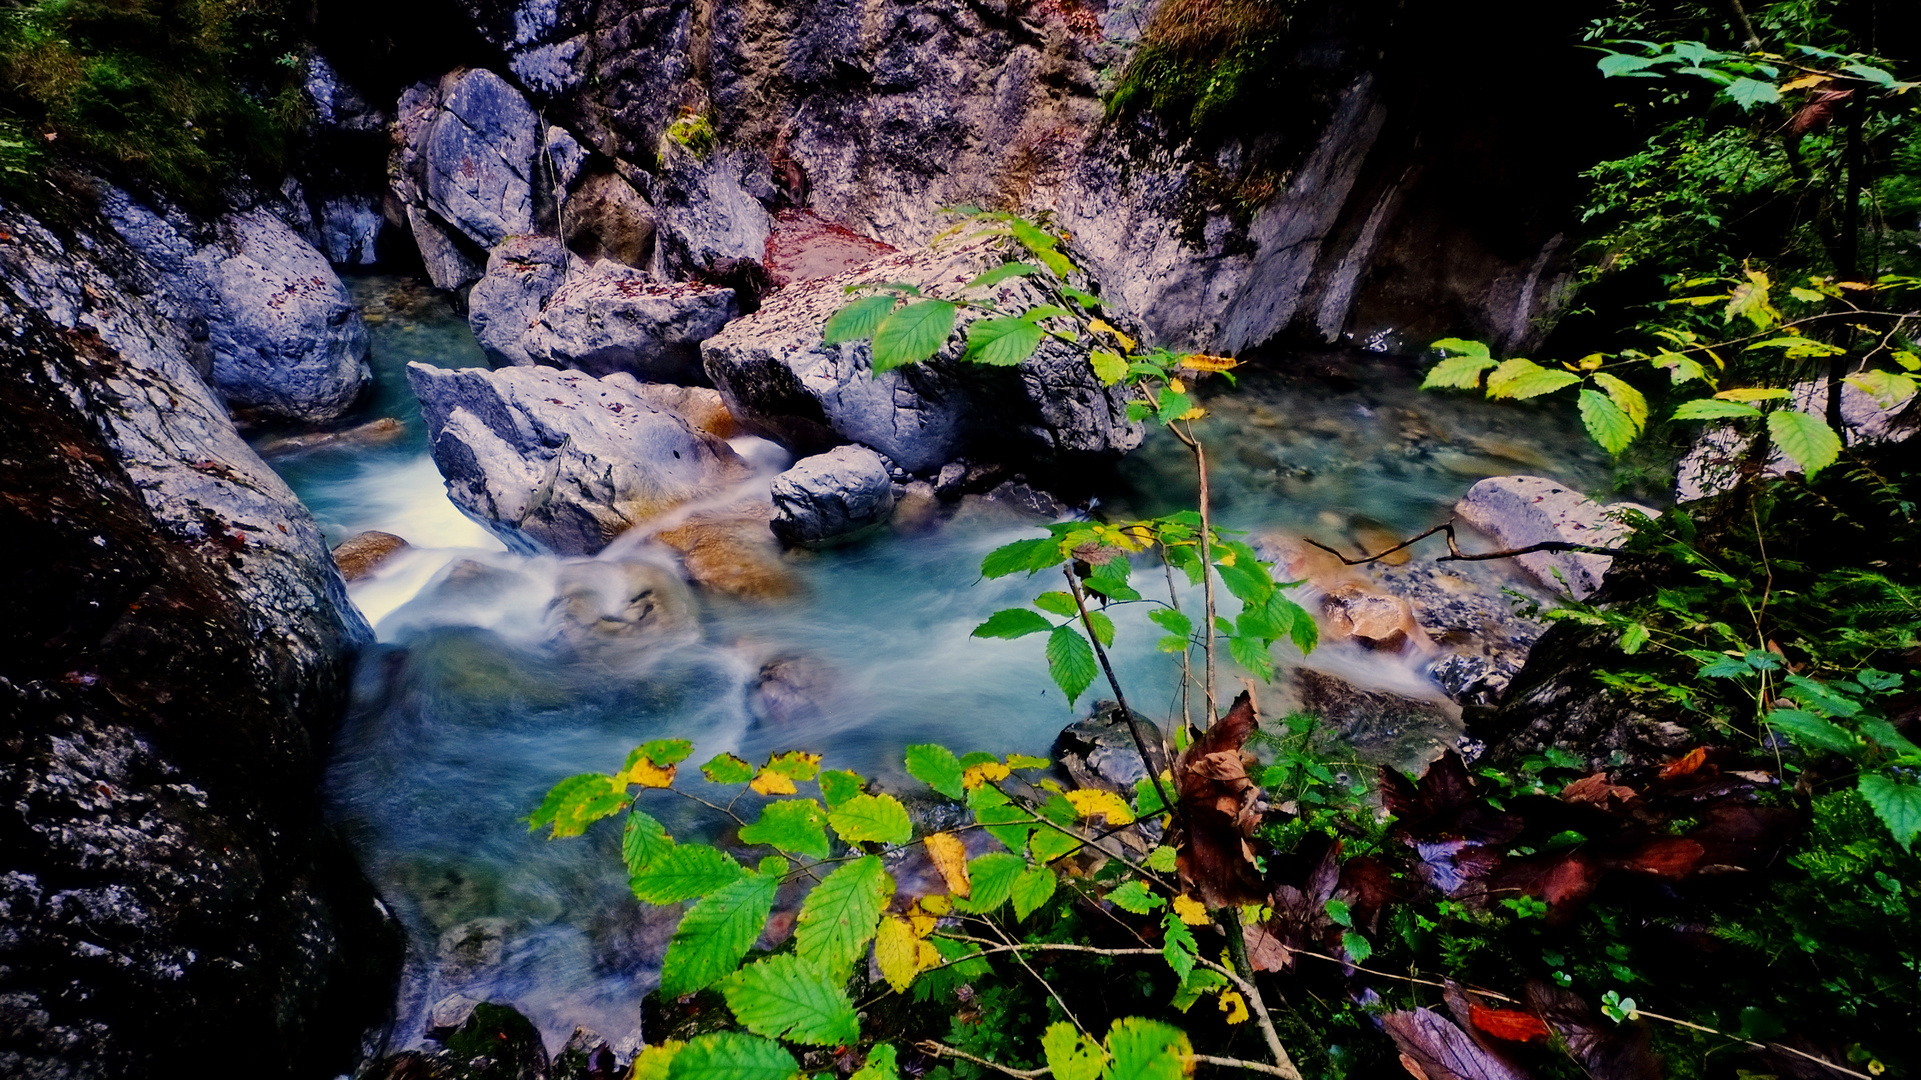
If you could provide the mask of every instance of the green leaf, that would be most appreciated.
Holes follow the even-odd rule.
[[[1055,1080],[1097,1080],[1106,1062],[1104,1052],[1091,1038],[1079,1033],[1073,1025],[1065,1021],[1058,1021],[1048,1026],[1042,1037],[1042,1047],[1046,1062]]]
[[[709,781],[722,784],[745,783],[752,779],[756,770],[751,764],[730,753],[722,753],[701,766],[702,773]]]
[[[1105,1040],[1107,1052],[1112,1060],[1104,1076],[1105,1080],[1184,1080],[1186,1073],[1185,1059],[1194,1052],[1187,1036],[1179,1029],[1169,1024],[1137,1017],[1115,1020]]]
[[[998,578],[1022,571],[1033,572],[1056,565],[1065,560],[1058,541],[1052,536],[1013,542],[991,551],[982,562],[982,575],[988,578]]]
[[[1454,388],[1459,389],[1478,389],[1481,373],[1487,369],[1495,367],[1497,362],[1485,354],[1454,357],[1443,360],[1430,369],[1420,389]]]
[[[664,826],[656,819],[638,810],[634,810],[629,813],[623,834],[622,853],[630,875],[638,875],[657,858],[675,845],[671,837],[667,835]]]
[[[1177,861],[1177,853],[1175,848],[1162,844],[1151,851],[1143,861],[1143,865],[1152,870],[1162,873],[1171,873],[1176,869]]]
[[[1775,444],[1811,478],[1821,470],[1837,460],[1842,448],[1841,439],[1824,419],[1798,410],[1784,409],[1770,413],[1767,420],[1769,432]]]
[[[968,344],[963,356],[967,361],[994,366],[1015,366],[1031,356],[1046,334],[1039,326],[1022,318],[1004,317],[975,320],[967,325]]]
[[[1098,610],[1091,610],[1086,613],[1086,620],[1096,638],[1102,646],[1109,648],[1113,646],[1116,631],[1114,625],[1109,616]]]
[[[780,881],[778,876],[745,873],[739,879],[700,900],[688,909],[672,938],[663,961],[659,991],[668,1000],[712,985],[732,973],[765,927]]]
[[[643,1047],[630,1066],[626,1080],[668,1080],[672,1060],[685,1045],[682,1041],[670,1039],[661,1044]]]
[[[1893,408],[1914,395],[1919,385],[1914,377],[1881,370],[1870,370],[1849,375],[1844,380],[1871,396],[1884,408]]]
[[[1757,106],[1776,103],[1781,100],[1779,91],[1773,82],[1744,77],[1735,79],[1722,91],[1745,111],[1750,111]]]
[[[824,329],[823,345],[835,345],[852,340],[863,340],[873,337],[881,324],[893,310],[897,301],[893,295],[877,294],[856,300],[842,308],[829,319]]]
[[[987,638],[1016,638],[1053,629],[1053,624],[1039,614],[1029,609],[1004,609],[994,614],[987,620],[975,628],[971,636]]]
[[[976,857],[968,862],[968,872],[971,883],[971,894],[967,901],[969,910],[983,914],[995,910],[1010,899],[1015,882],[1027,868],[1024,859],[1007,852],[993,852]]]
[[[1046,657],[1052,679],[1069,698],[1070,704],[1091,685],[1097,673],[1096,660],[1089,641],[1072,626],[1062,626],[1051,632],[1046,647]]]
[[[1337,925],[1352,929],[1353,923],[1350,905],[1343,901],[1336,899],[1329,899],[1324,904],[1324,909],[1331,920]]]
[[[875,1046],[869,1051],[865,1062],[861,1068],[853,1074],[850,1080],[899,1080],[900,1075],[896,1048],[891,1044],[883,1043]]]
[[[1649,407],[1645,396],[1636,388],[1615,376],[1603,372],[1594,374],[1595,380],[1607,393],[1610,398],[1633,421],[1637,434],[1644,430],[1649,417]]]
[[[1734,402],[1709,399],[1698,399],[1683,403],[1674,410],[1672,418],[1678,420],[1754,419],[1763,415],[1760,411],[1750,406]]]
[[[1185,1012],[1206,993],[1217,990],[1228,985],[1226,977],[1210,969],[1196,967],[1180,983],[1170,1004],[1178,1010]]]
[[[891,795],[860,794],[846,801],[829,812],[829,823],[844,841],[852,844],[870,841],[893,845],[905,843],[912,838],[912,826],[905,807]]]
[[[690,741],[683,739],[663,739],[650,741],[638,747],[628,756],[627,767],[631,768],[636,761],[643,757],[658,767],[664,767],[684,760],[692,753],[693,745]]]
[[[1186,638],[1193,633],[1192,620],[1185,614],[1170,608],[1157,608],[1149,613],[1149,618],[1171,634]]]
[[[1059,291],[1063,297],[1077,303],[1091,311],[1103,307],[1105,302],[1100,296],[1069,286],[1062,286]]]
[[[1005,762],[1010,769],[1017,770],[1045,768],[1049,767],[1052,763],[1049,759],[1026,754],[1014,753],[1006,756]]]
[[[1155,415],[1157,423],[1166,424],[1173,422],[1192,409],[1192,402],[1188,395],[1165,387],[1160,390]]]
[[[1348,957],[1355,964],[1363,963],[1372,956],[1372,946],[1362,934],[1349,930],[1342,935],[1342,946]]]
[[[826,805],[831,809],[862,793],[864,780],[856,773],[843,770],[826,770],[821,773],[818,779],[821,792]]]
[[[722,1032],[696,1037],[674,1055],[667,1074],[668,1080],[796,1080],[800,1069],[791,1054],[776,1043],[762,1038],[735,1032]]]
[[[1487,396],[1496,399],[1526,399],[1542,395],[1580,382],[1579,377],[1565,371],[1546,369],[1528,359],[1514,358],[1501,363],[1487,378]]]
[[[1120,354],[1107,350],[1092,350],[1089,354],[1089,360],[1095,374],[1104,386],[1112,386],[1126,376],[1128,368],[1127,361]]]
[[[845,977],[864,955],[867,943],[874,938],[881,912],[896,888],[878,856],[868,855],[835,870],[817,885],[802,902],[795,931],[796,955],[817,964],[827,972]]]
[[[745,966],[720,984],[722,993],[736,1018],[754,1034],[806,1044],[828,1046],[852,1043],[859,1039],[859,1019],[840,983],[816,964],[794,955],[778,955]]]
[[[1012,217],[1009,222],[1010,230],[1016,239],[1031,251],[1038,252],[1053,250],[1059,243],[1059,239],[1020,217]]]
[[[1237,663],[1264,682],[1273,679],[1273,664],[1267,642],[1261,638],[1239,634],[1228,636],[1229,653]]]
[[[1034,606],[1053,614],[1071,617],[1078,617],[1079,609],[1074,599],[1069,593],[1057,590],[1042,593],[1033,600]]]
[[[1447,338],[1434,341],[1430,346],[1432,349],[1461,355],[1485,358],[1490,357],[1491,353],[1488,345],[1482,342],[1455,338]]]
[[[819,803],[812,799],[791,799],[772,802],[765,806],[759,819],[739,829],[739,838],[747,844],[766,844],[785,852],[808,855],[818,859],[825,859],[832,853],[825,828],[826,816]]]
[[[1122,909],[1138,914],[1147,914],[1166,903],[1164,898],[1151,892],[1144,883],[1136,879],[1127,881],[1106,895],[1106,899]]]
[[[1044,865],[1025,869],[1012,883],[1010,894],[1017,919],[1024,919],[1044,905],[1053,895],[1057,886],[1056,873],[1050,868]]]
[[[1888,775],[1879,773],[1863,773],[1857,783],[1858,791],[1888,827],[1904,850],[1910,850],[1917,835],[1921,833],[1921,785],[1898,781]]]
[[[1632,442],[1638,432],[1633,420],[1610,398],[1594,390],[1584,389],[1580,391],[1578,406],[1583,423],[1591,438],[1611,454],[1618,455]]]
[[[1033,832],[1028,849],[1034,860],[1043,866],[1080,849],[1083,845],[1081,840],[1071,835],[1049,828],[1037,828]]]
[[[1755,387],[1744,387],[1720,391],[1713,396],[1718,400],[1744,402],[1787,399],[1792,396],[1791,391],[1781,388]]]
[[[738,861],[711,846],[696,844],[678,844],[654,857],[641,872],[631,876],[630,885],[636,897],[645,902],[662,905],[669,904],[712,893],[737,881],[748,872]]]
[[[873,337],[872,360],[873,373],[878,374],[927,359],[939,352],[953,328],[956,305],[943,301],[924,300],[913,303],[887,316],[876,330]]]
[[[617,813],[626,803],[625,786],[606,774],[590,773],[576,775],[562,780],[551,788],[540,805],[529,817],[529,831],[536,831],[544,825],[552,825],[551,838],[562,838],[582,835],[592,821]],[[606,808],[608,796],[619,796],[621,804],[610,809]]]
[[[964,767],[951,750],[936,744],[915,744],[905,748],[905,766],[909,774],[950,798],[964,798],[963,776]],[[1041,617],[1030,612],[1022,612],[1037,618]]]
[[[1642,73],[1654,63],[1653,59],[1624,53],[1608,51],[1597,62],[1597,66],[1605,77],[1621,77]]]
[[[1010,279],[1035,273],[1040,268],[1031,264],[1016,262],[1009,262],[980,274],[962,287],[963,291],[979,287],[990,287]]]
[[[767,771],[798,781],[812,781],[818,773],[819,755],[796,750],[783,753],[771,754],[765,767]]]
[[[989,834],[1013,851],[1019,851],[1027,844],[1030,833],[1034,833],[1033,815],[1021,807],[1015,805],[991,785],[981,785],[968,793],[968,802],[977,822],[984,826]]]
[[[1805,710],[1791,709],[1774,709],[1765,718],[1766,723],[1788,733],[1796,741],[1806,746],[1851,755],[1862,749],[1856,739],[1844,729]]]
[[[1054,318],[1071,317],[1072,313],[1066,309],[1054,304],[1042,304],[1034,307],[1022,313],[1018,318],[1031,323],[1038,323],[1047,319]]]
[[[1185,921],[1171,908],[1163,917],[1164,944],[1163,956],[1177,976],[1184,981],[1195,967],[1198,956],[1198,945]]]

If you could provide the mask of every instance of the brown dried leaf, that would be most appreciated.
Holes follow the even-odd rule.
[[[1241,693],[1227,714],[1214,723],[1177,760],[1173,769],[1178,809],[1176,819],[1183,833],[1177,840],[1178,870],[1185,889],[1199,896],[1210,908],[1259,902],[1267,898],[1248,843],[1260,822],[1260,788],[1247,776],[1246,767],[1253,759],[1243,751],[1244,744],[1258,727],[1249,693]]]
[[[1419,1008],[1414,1010],[1389,1013],[1383,1019],[1383,1026],[1395,1043],[1409,1072],[1430,1080],[1528,1080],[1528,1074],[1484,1049],[1452,1022],[1429,1009]]]

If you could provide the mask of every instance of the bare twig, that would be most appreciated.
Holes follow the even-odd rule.
[[[1096,633],[1087,609],[1084,592],[1071,566],[1062,567],[1071,590],[1083,627],[1116,698],[1117,705],[1135,744],[1144,768],[1163,804],[1171,812],[1179,814],[1178,806],[1170,798],[1160,778],[1159,771],[1148,749],[1138,721],[1127,703],[1106,651]],[[1163,758],[1167,754],[1163,746]]]
[[[1303,542],[1334,555],[1346,565],[1361,565],[1378,561],[1436,533],[1444,533],[1450,553],[1435,561],[1485,561],[1512,557],[1537,552],[1574,552],[1612,556],[1624,553],[1625,549],[1603,547],[1559,541],[1546,541],[1527,546],[1486,553],[1465,553],[1458,546],[1454,520],[1447,521],[1377,554],[1356,559],[1349,558],[1331,546],[1303,537]]]

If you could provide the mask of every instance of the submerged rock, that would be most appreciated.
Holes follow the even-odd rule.
[[[854,535],[888,521],[895,503],[893,484],[886,464],[877,453],[860,446],[842,446],[823,454],[802,459],[772,482],[771,497],[778,512],[770,525],[775,535],[785,542],[794,545],[817,544]]]
[[[332,558],[346,581],[354,581],[369,574],[394,553],[409,546],[406,540],[393,534],[374,530],[357,533],[332,549]]]
[[[1632,531],[1619,516],[1632,511],[1654,517],[1650,509],[1630,503],[1603,505],[1556,481],[1534,476],[1501,476],[1478,481],[1456,505],[1455,514],[1465,523],[1491,536],[1505,550],[1546,542],[1563,542],[1604,547],[1618,543]],[[1578,552],[1536,552],[1518,556],[1516,561],[1545,586],[1583,599],[1598,589],[1612,561],[1611,556]]]
[[[1331,638],[1349,638],[1370,649],[1397,651],[1422,635],[1407,601],[1359,582],[1349,582],[1334,587],[1323,598],[1321,604],[1326,630]]]
[[[699,346],[739,314],[733,290],[692,283],[657,284],[647,273],[604,260],[584,274],[575,276],[557,288],[520,344],[533,362],[582,370],[597,375],[628,372],[647,382],[705,384]]]
[[[644,562],[595,560],[566,564],[558,574],[549,614],[555,619],[559,636],[575,645],[618,640],[657,639],[693,628],[693,607],[685,585],[667,568]]]
[[[651,407],[620,377],[604,379],[544,367],[447,370],[414,362],[407,371],[427,424],[432,453],[455,502],[517,547],[540,546],[560,554],[594,554],[627,528],[695,500],[716,494],[748,475],[749,467],[724,441],[694,430],[678,417]]]
[[[797,593],[799,587],[783,561],[768,524],[775,511],[768,502],[756,501],[733,506],[690,513],[684,520],[654,534],[658,540],[680,553],[688,578],[701,586],[744,599],[777,600]]]

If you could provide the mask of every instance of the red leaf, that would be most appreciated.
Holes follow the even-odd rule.
[[[1547,1037],[1550,1031],[1539,1018],[1530,1013],[1518,1010],[1487,1007],[1474,1003],[1469,1006],[1470,1020],[1473,1027],[1502,1040],[1524,1042]]]
[[[1470,1036],[1444,1017],[1426,1008],[1394,1012],[1383,1017],[1383,1026],[1395,1043],[1409,1072],[1426,1080],[1528,1080],[1527,1075],[1476,1044]]]
[[[1666,763],[1659,771],[1659,778],[1664,780],[1687,775],[1697,771],[1706,760],[1707,754],[1705,747],[1696,747],[1681,758]]]

